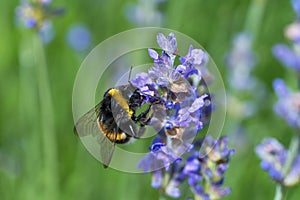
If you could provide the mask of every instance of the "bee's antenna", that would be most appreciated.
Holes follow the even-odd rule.
[[[132,69],[134,67],[131,66],[130,68],[128,80],[128,81],[130,85],[130,81]]]

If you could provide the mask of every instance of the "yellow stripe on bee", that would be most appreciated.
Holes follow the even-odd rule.
[[[98,119],[97,121],[98,127],[103,135],[104,135],[112,142],[124,140],[128,137],[127,136],[124,132],[119,133],[111,132],[108,131],[106,126],[100,123]]]
[[[129,117],[131,117],[133,113],[134,112],[130,109],[126,100],[122,95],[120,91],[116,89],[112,89],[110,90],[109,90],[108,94],[114,98],[119,104],[128,114]]]
[[[108,133],[110,134],[106,134],[106,137],[113,142],[116,141],[118,141],[125,140],[127,137],[125,133]]]

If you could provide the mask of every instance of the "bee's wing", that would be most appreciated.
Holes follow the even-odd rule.
[[[81,137],[89,135],[96,136],[98,135],[100,130],[99,131],[97,120],[98,120],[100,105],[101,107],[101,102],[98,104],[81,117],[79,119],[76,123],[74,127],[74,134]]]
[[[111,161],[113,153],[115,148],[115,144],[111,142],[108,138],[103,136],[102,138],[99,138],[101,141],[98,140],[100,145],[100,152],[101,160],[105,168],[107,168],[109,165]]]
[[[109,164],[111,160],[114,150],[115,146],[105,135],[100,132],[98,125],[98,121],[99,111],[101,104],[101,102],[98,104],[93,108],[81,117],[77,122],[74,127],[74,134],[80,137],[82,137],[90,135],[96,138],[98,143],[100,147],[100,151],[101,161],[103,163],[104,167],[108,167]]]

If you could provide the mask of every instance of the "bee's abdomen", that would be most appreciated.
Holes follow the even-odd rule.
[[[108,138],[112,143],[123,144],[128,142],[131,138],[131,136],[123,132],[122,131],[116,124],[115,121],[112,121],[112,123],[108,123],[108,121],[101,121],[98,117],[98,126],[100,130],[100,132]]]
[[[105,95],[103,101],[102,99],[101,106],[99,111],[98,120],[98,126],[100,130],[100,132],[104,135],[113,143],[121,144],[126,143],[130,140],[131,136],[123,132],[118,126],[114,118],[111,108],[111,96],[109,95]]]

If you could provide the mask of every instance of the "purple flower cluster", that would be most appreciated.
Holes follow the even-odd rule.
[[[290,186],[294,185],[298,183],[300,179],[300,155],[296,156],[296,157],[293,161],[292,165],[288,172],[285,172],[285,167],[289,153],[282,144],[278,142],[275,138],[266,138],[262,143],[257,146],[255,150],[257,155],[259,156],[262,161],[261,162],[261,168],[269,173],[270,177],[277,182],[285,186]]]
[[[293,92],[285,85],[284,81],[280,79],[276,79],[275,81],[274,79],[273,86],[275,91],[278,97],[278,101],[275,105],[275,112],[280,116],[286,119],[287,123],[292,126],[298,129],[300,129],[300,93],[298,92]]]
[[[205,52],[200,49],[195,49],[191,46],[187,55],[179,59],[180,65],[174,65],[176,57],[177,47],[177,40],[172,32],[167,38],[161,33],[157,35],[157,41],[162,50],[163,50],[161,56],[154,49],[149,49],[148,52],[154,62],[154,66],[149,69],[147,73],[138,73],[135,79],[131,80],[131,84],[138,88],[140,91],[148,96],[147,101],[151,103],[153,112],[149,125],[153,126],[163,139],[167,145],[173,149],[177,155],[181,155],[183,153],[189,148],[189,144],[196,135],[198,131],[202,128],[203,124],[201,120],[201,112],[208,97],[208,94],[200,94],[196,86],[189,84],[189,81],[192,77],[201,80],[201,73],[198,67],[204,62]]]
[[[274,55],[283,65],[293,69],[300,73],[300,59],[299,48],[299,44],[295,43],[294,43],[292,48],[284,44],[278,44],[273,47],[273,53]]]
[[[252,36],[249,32],[240,32],[234,36],[230,52],[226,56],[226,64],[228,68],[227,79],[231,89],[231,93],[227,93],[228,101],[228,107],[229,115],[231,115],[235,118],[240,122],[242,118],[247,118],[254,114],[257,110],[256,102],[263,92],[260,94],[254,93],[257,94],[250,99],[252,100],[247,100],[240,95],[246,93],[250,97],[254,92],[252,91],[257,91],[258,86],[262,92],[263,88],[261,84],[252,74],[253,69],[257,63],[257,59],[255,53],[253,52],[252,45],[253,41]]]
[[[251,75],[253,68],[256,64],[256,57],[252,49],[252,39],[251,35],[245,32],[243,32],[236,35],[233,40],[232,44],[232,48],[230,52],[226,58],[226,63],[230,70],[229,76],[228,78],[230,86],[236,90],[241,91],[253,89],[255,85],[256,81]]]
[[[184,170],[188,177],[188,181],[189,185],[194,188],[194,192],[203,199],[219,199],[222,197],[226,196],[231,192],[230,188],[223,188],[224,174],[228,168],[229,162],[231,157],[234,153],[234,150],[228,148],[228,137],[221,137],[220,139],[216,140],[209,136],[206,136],[204,140],[201,147],[200,152],[194,152],[194,155],[191,157],[194,163],[186,164]],[[196,164],[195,159],[199,160],[199,164]],[[198,165],[199,171],[194,167]],[[202,180],[199,179],[199,175],[202,176]],[[201,186],[201,183],[206,186],[204,187]]]
[[[139,166],[146,172],[152,172],[152,187],[163,189],[168,196],[176,198],[181,197],[180,185],[187,180],[194,194],[205,199],[217,199],[227,195],[231,191],[227,188],[222,188],[224,178],[223,176],[228,166],[229,159],[232,155],[234,151],[227,147],[227,138],[223,138],[216,140],[208,136],[199,143],[193,143],[194,138],[203,126],[202,116],[207,105],[210,105],[209,95],[201,93],[198,88],[202,83],[202,72],[201,67],[205,66],[208,55],[201,49],[195,49],[191,45],[186,56],[180,57],[177,61],[177,42],[173,32],[167,38],[162,34],[157,34],[157,41],[162,51],[161,55],[153,49],[148,49],[149,56],[153,59],[155,65],[148,69],[148,73],[138,73],[135,79],[131,80],[131,84],[138,88],[147,97],[145,101],[151,104],[152,113],[150,122],[147,124],[154,128],[158,134],[150,147],[150,152],[140,161]],[[185,160],[183,156],[184,152],[191,155]],[[203,151],[199,153],[200,146]]]
[[[291,140],[289,149],[288,150],[279,142],[274,138],[267,138],[260,144],[256,146],[255,152],[261,160],[261,168],[269,173],[270,177],[278,183],[276,193],[275,199],[280,199],[283,197],[282,188],[292,186],[300,182],[300,165],[299,142],[299,133],[296,133]],[[275,79],[273,83],[273,87],[278,97],[278,100],[274,107],[275,112],[286,120],[289,125],[300,131],[300,92],[292,92],[281,79]],[[291,48],[283,44],[276,45],[273,49],[273,53],[282,64],[288,67],[295,69],[298,73],[298,80],[300,77],[300,56],[299,45],[300,33],[299,29],[300,25],[299,23],[300,9],[300,0],[292,0],[292,5],[297,15],[297,20],[294,24],[289,25],[285,32],[287,38],[293,42],[293,47]]]
[[[276,58],[285,66],[291,68],[295,70],[300,74],[300,20],[300,1],[298,0],[292,0],[292,5],[297,15],[297,20],[288,26],[285,31],[285,35],[288,39],[292,41],[292,45],[290,48],[288,45],[282,44],[278,44],[273,47],[273,53]]]
[[[53,39],[54,33],[51,21],[50,22],[49,18],[55,15],[61,15],[64,11],[65,10],[61,8],[55,9],[51,7],[51,0],[25,0],[20,3],[20,4],[16,9],[16,14],[18,21],[20,21],[25,27],[37,30],[39,33],[42,39],[45,43],[47,43]]]
[[[166,145],[161,145],[159,149],[151,150],[151,154],[141,161],[142,167],[149,167],[149,163],[154,164],[164,160],[171,161],[168,159],[175,160],[173,164],[164,168],[158,169],[152,172],[152,187],[164,189],[166,194],[174,198],[177,198],[181,196],[180,185],[186,181],[194,195],[200,197],[200,199],[208,200],[213,199],[219,199],[226,196],[231,192],[230,188],[223,187],[224,175],[228,167],[230,158],[234,154],[234,150],[228,148],[228,142],[227,137],[223,137],[218,140],[216,140],[209,136],[206,136],[203,140],[196,143],[191,150],[188,158],[184,159],[173,157],[166,153]],[[157,152],[158,152],[165,156],[157,156]],[[155,160],[150,161],[152,155]]]

